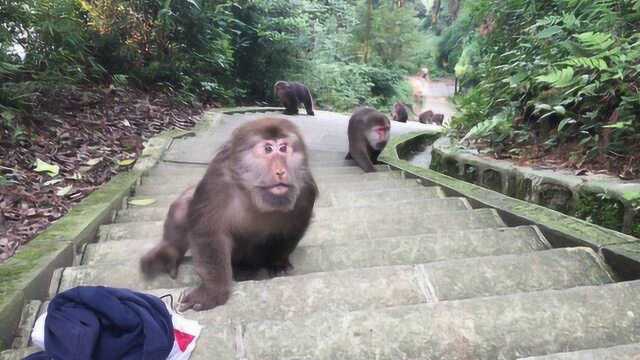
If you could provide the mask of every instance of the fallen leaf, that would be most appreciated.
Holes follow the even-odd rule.
[[[54,164],[50,164],[43,161],[38,158],[36,158],[35,168],[34,171],[37,172],[41,173],[43,172],[52,177],[53,177],[59,174],[59,166]]]
[[[129,206],[130,205],[139,206],[147,206],[155,203],[156,201],[155,199],[151,198],[145,198],[143,199],[133,199],[128,201]]]
[[[62,179],[53,179],[48,181],[42,184],[45,186],[54,185],[64,180]]]
[[[64,196],[68,194],[71,190],[73,186],[71,185],[69,185],[65,187],[58,188],[58,192],[57,190],[56,195],[63,197]]]
[[[124,167],[132,164],[136,161],[135,157],[134,159],[130,159],[120,160],[118,162],[119,165]]]
[[[98,158],[93,158],[87,161],[86,164],[86,165],[93,166],[99,163],[104,158],[100,157]]]

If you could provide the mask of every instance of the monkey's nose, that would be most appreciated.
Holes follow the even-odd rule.
[[[279,178],[281,179],[286,176],[286,171],[283,169],[278,169],[275,171],[275,175]]]

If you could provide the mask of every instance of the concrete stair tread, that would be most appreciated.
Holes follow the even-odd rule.
[[[34,346],[27,347],[15,349],[11,349],[0,352],[0,360],[22,360],[26,357],[34,353],[41,351],[42,350]]]
[[[550,290],[501,296],[349,312],[315,313],[304,317],[287,320],[254,322],[243,325],[220,325],[207,321],[208,311],[193,315],[206,325],[207,342],[199,345],[192,359],[208,359],[215,350],[218,359],[233,359],[237,356],[246,360],[305,359],[333,359],[337,357],[351,359],[453,359],[505,359],[608,346],[638,342],[640,335],[637,331],[640,321],[636,315],[640,310],[640,281],[605,285],[578,287],[565,290]]]
[[[173,164],[173,166],[158,166],[152,169],[142,180],[142,184],[162,184],[166,178],[183,182],[190,182],[197,181],[203,176],[206,171],[206,166],[202,165],[184,164]],[[364,174],[363,170],[356,166],[321,166],[311,165],[312,174],[315,176],[347,174]],[[389,165],[374,165],[377,171],[382,172],[391,171]]]
[[[535,226],[520,226],[522,227],[455,231],[433,234],[397,237],[316,245],[301,245],[295,249],[290,258],[296,271],[301,273],[363,267],[424,263],[447,259],[523,253],[551,248],[548,242]],[[101,242],[87,245],[84,249],[80,263],[87,264],[130,262],[137,262],[141,256],[158,243],[159,239],[153,239],[146,241],[124,239],[122,240]]]
[[[449,198],[441,198],[429,199],[428,201],[411,199],[412,200],[390,202],[385,205],[376,205],[376,204],[361,206],[339,207],[319,207],[314,210],[314,221],[331,220],[344,220],[348,221],[368,216],[379,214],[383,216],[410,216],[425,213],[432,213],[461,210],[470,210],[471,206],[465,198],[459,198],[451,197]],[[117,218],[118,223],[138,221],[157,221],[166,219],[168,207],[164,206],[141,207],[120,211]]]
[[[355,221],[345,221],[337,222],[325,221],[312,223],[300,243],[309,245],[380,238],[446,232],[460,230],[483,229],[505,227],[504,223],[496,211],[492,209],[476,209],[449,212],[425,214],[409,217],[377,217],[360,219]],[[117,223],[101,226],[99,232],[100,241],[106,241],[126,239],[136,239],[140,240],[159,239],[162,235],[162,221],[152,221],[148,222]]]
[[[319,189],[320,197],[326,196],[327,194],[370,191],[381,191],[410,188],[434,189],[440,187],[426,187],[411,179],[385,179],[372,181],[362,182],[355,179],[347,182],[317,183]],[[136,192],[136,196],[150,196],[169,195],[176,196],[186,189],[190,185],[196,185],[197,181],[191,184],[178,185],[170,184],[151,186],[142,185],[137,188]]]
[[[365,304],[377,293],[388,298],[383,304],[389,305],[388,301],[417,301],[421,297],[423,302],[489,296],[546,289],[556,289],[608,283],[613,281],[605,266],[590,248],[563,248],[526,253],[447,260],[417,265],[400,265],[344,270],[316,272],[323,280],[308,288],[308,276],[303,272],[294,272],[283,280],[287,285],[281,289],[300,287],[307,289],[300,294],[299,299],[302,303],[309,301],[313,291],[331,293],[335,301],[350,301],[361,296],[359,302]],[[190,264],[186,263],[181,266],[177,279],[172,279],[167,276],[160,276],[152,280],[146,280],[140,272],[131,271],[132,264],[99,264],[69,267],[57,272],[58,276],[52,280],[51,295],[80,285],[101,285],[128,288],[141,291],[162,288],[173,288],[198,285],[199,279]],[[291,299],[285,307],[295,308],[296,290],[275,297]],[[385,288],[390,290],[396,287],[403,287],[401,294],[385,294]],[[328,305],[329,300],[317,299],[319,303]],[[264,282],[269,286],[276,279],[270,279]],[[264,301],[266,294],[253,300]],[[378,274],[368,280],[366,274]],[[241,287],[240,293],[249,291]]]
[[[640,359],[640,343],[634,343],[603,348],[593,349],[571,352],[566,352],[547,355],[538,356],[523,358],[519,358],[522,360],[636,360]]]

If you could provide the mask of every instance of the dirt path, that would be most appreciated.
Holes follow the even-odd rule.
[[[455,112],[455,107],[449,99],[454,93],[454,79],[430,80],[417,76],[411,76],[409,82],[413,88],[414,108],[417,115],[426,110],[430,110],[436,113],[440,113],[444,114],[444,122],[447,123]]]

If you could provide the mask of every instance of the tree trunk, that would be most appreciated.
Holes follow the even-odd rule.
[[[365,31],[364,48],[363,60],[364,64],[367,64],[369,60],[370,46],[370,41],[372,24],[373,8],[373,0],[367,0],[367,7]]]
[[[440,12],[441,4],[441,0],[434,0],[432,8],[432,25],[436,25],[438,21],[438,17]]]
[[[462,0],[449,0],[449,13],[452,21],[456,19],[458,15],[460,7]]]

